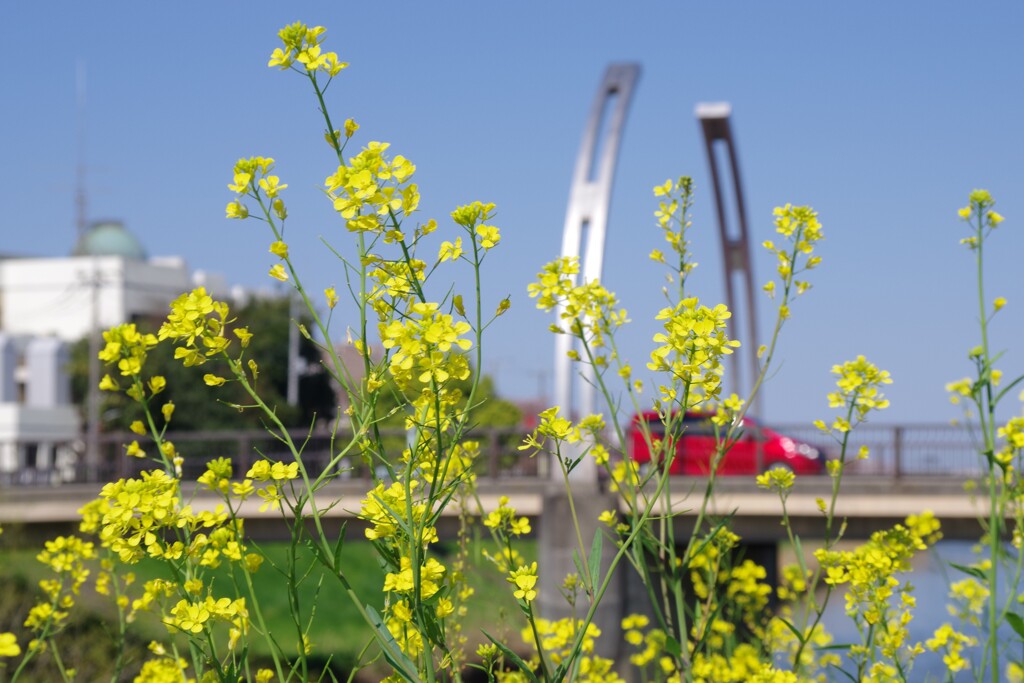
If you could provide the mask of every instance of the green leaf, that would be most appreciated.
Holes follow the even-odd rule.
[[[950,566],[957,570],[986,582],[988,577],[984,571],[979,568],[962,565],[956,563],[950,562]]]
[[[1009,611],[1006,615],[1006,620],[1018,635],[1024,640],[1024,620],[1017,614]]]
[[[385,659],[400,676],[411,683],[418,683],[415,665],[399,647],[377,611],[372,606],[366,605],[366,612],[376,633],[375,638],[380,646]]]
[[[857,683],[855,676],[841,668],[833,667],[834,670],[842,674],[851,681]]]
[[[584,568],[582,562],[578,549],[573,549],[573,562],[577,573],[589,591],[590,586],[586,585],[588,575],[584,572]]]
[[[588,565],[590,581],[592,584],[596,584],[599,576],[601,561],[603,536],[602,531],[598,530],[595,534],[590,553]]]
[[[1023,376],[1018,377],[1012,382],[1001,390],[993,401],[993,404],[997,404],[1002,398],[1005,394],[1022,381],[1024,381],[1024,374]]]
[[[487,631],[482,630],[483,634],[512,662],[521,670],[530,682],[535,683],[540,683],[533,671],[525,661],[505,645],[493,637]]]
[[[791,622],[783,617],[779,616],[779,620],[793,633],[799,643],[804,643],[804,637],[800,630],[795,627]]]
[[[667,653],[672,656],[677,658],[682,656],[682,649],[678,640],[671,636],[667,636],[664,646]]]

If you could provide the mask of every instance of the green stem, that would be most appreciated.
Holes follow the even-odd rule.
[[[1002,521],[999,514],[999,498],[1000,488],[997,476],[1001,479],[1001,471],[995,460],[995,404],[992,388],[992,370],[987,327],[988,323],[984,291],[984,264],[983,260],[984,226],[983,209],[979,208],[978,213],[976,263],[980,329],[982,340],[982,373],[984,393],[979,411],[988,468],[989,492],[989,536],[988,541],[990,554],[988,612],[987,655],[982,659],[981,674],[983,677],[987,659],[990,666],[991,683],[998,683],[1000,674],[997,632],[999,623],[998,584],[998,567],[1000,560]]]

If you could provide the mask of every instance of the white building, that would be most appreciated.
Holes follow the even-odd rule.
[[[68,361],[68,343],[52,337],[20,337],[0,333],[0,483],[32,483],[41,480],[54,483],[72,478],[74,474],[81,429],[79,413],[71,401],[69,377],[66,368]]]
[[[193,279],[183,259],[177,257],[148,259],[139,241],[118,222],[96,223],[81,237],[71,257],[55,258],[7,258],[0,260],[0,330],[10,334],[55,336],[66,341],[77,341],[93,329],[104,330],[117,324],[149,318],[158,320],[164,317],[172,300],[198,283],[204,284],[213,296],[225,297],[227,293],[222,279],[198,272]]]
[[[228,294],[223,278],[203,273],[190,274],[183,258],[148,258],[138,239],[119,222],[105,221],[94,224],[81,236],[70,257],[0,257],[0,484],[39,481],[62,481],[72,477],[84,449],[82,418],[71,401],[68,366],[68,345],[81,339],[93,330],[102,331],[120,323],[151,320],[156,324],[166,316],[171,301],[201,283],[214,297],[225,298]]]

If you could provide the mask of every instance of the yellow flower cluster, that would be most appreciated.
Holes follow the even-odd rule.
[[[186,679],[187,663],[184,659],[165,656],[161,656],[154,659],[149,660],[144,663],[139,674],[134,680],[138,683],[179,683]]]
[[[972,647],[978,643],[976,639],[956,631],[950,624],[945,623],[934,632],[933,637],[925,642],[929,650],[943,653],[943,662],[951,672],[957,672],[966,669],[971,663],[963,657],[963,651],[965,647]]]
[[[671,283],[677,275],[681,281],[698,265],[689,258],[689,244],[686,238],[686,232],[692,225],[688,215],[693,202],[693,180],[689,177],[683,176],[674,182],[670,179],[654,188],[654,195],[659,198],[658,207],[654,213],[658,225],[664,232],[664,238],[669,247],[677,256],[677,262],[671,264],[678,272],[668,278]],[[667,263],[665,256],[660,250],[654,249],[650,255],[651,260],[661,263]]]
[[[831,585],[845,585],[846,612],[870,640],[851,650],[850,656],[862,669],[883,671],[890,667],[907,667],[923,649],[920,643],[910,643],[908,627],[915,602],[909,582],[901,582],[897,575],[910,570],[910,561],[916,551],[925,550],[941,537],[939,522],[931,512],[909,516],[903,524],[897,524],[893,528],[874,532],[867,543],[851,551],[817,550],[815,556],[825,573],[824,582]]]
[[[664,331],[654,336],[653,340],[659,345],[651,354],[651,359],[647,366],[651,370],[668,373],[673,379],[672,383],[659,387],[664,401],[675,402],[680,389],[687,404],[680,409],[689,410],[707,401],[716,401],[721,393],[722,358],[740,346],[740,342],[728,338],[726,333],[727,321],[732,315],[725,305],[719,304],[712,308],[701,305],[696,297],[687,297],[673,307],[662,309],[656,318],[663,321]]]
[[[893,383],[890,374],[866,360],[864,356],[859,356],[854,360],[833,366],[832,373],[838,377],[836,383],[838,390],[828,394],[829,408],[841,408],[841,414],[828,426],[822,419],[813,422],[819,430],[840,437],[846,434],[857,424],[866,420],[869,412],[883,410],[890,406],[882,391],[882,386]]]
[[[171,311],[157,334],[160,340],[170,339],[180,345],[175,350],[174,358],[181,360],[186,367],[201,365],[214,356],[226,352],[232,341],[226,336],[229,311],[227,303],[216,301],[208,295],[204,287],[199,287],[173,300],[170,306]],[[235,328],[233,334],[240,339],[243,348],[247,346],[251,336],[246,328]]]
[[[765,647],[770,652],[784,655],[786,661],[796,662],[799,653],[799,666],[804,675],[800,680],[816,680],[822,682],[829,679],[823,675],[814,676],[815,672],[826,670],[830,666],[840,666],[841,658],[829,647],[833,642],[833,638],[821,624],[806,627],[799,638],[793,629],[794,617],[791,605],[782,605],[779,614],[771,619],[765,631]],[[794,580],[791,584],[793,591],[805,592],[807,587],[805,580],[802,585],[798,568],[794,567],[796,571],[791,575]],[[780,599],[784,592],[780,589]]]
[[[959,217],[974,228],[975,234],[966,238],[961,239],[961,243],[973,250],[977,249],[988,232],[996,228],[1005,218],[991,208],[996,204],[990,192],[983,190],[975,190],[970,193],[968,205],[958,210]]]
[[[783,567],[782,578],[777,589],[777,594],[780,601],[787,602],[794,600],[805,593],[808,588],[808,580],[812,575],[810,570],[802,570],[798,564],[790,564]]]
[[[21,654],[21,649],[17,642],[16,636],[13,633],[5,632],[0,634],[0,657],[15,657]]]
[[[990,589],[972,576],[953,583],[950,586],[949,595],[954,602],[946,607],[952,615],[956,616],[962,621],[976,626],[980,625],[980,616],[990,595]],[[981,566],[975,565],[974,569],[978,571],[987,570],[990,566],[990,561],[986,560]]]
[[[132,377],[140,375],[147,356],[147,352],[157,344],[157,338],[151,334],[143,334],[139,332],[134,324],[123,324],[114,327],[103,333],[105,344],[104,349],[99,352],[99,359],[109,365],[116,363],[121,375]]]
[[[197,483],[212,490],[225,494],[229,491],[230,487],[233,470],[231,459],[226,457],[222,457],[208,461],[204,473],[197,478]]]
[[[422,635],[415,625],[413,612],[408,600],[399,600],[390,608],[390,616],[386,621],[387,628],[398,644],[402,651],[411,656],[416,657],[422,653],[424,643]]]
[[[572,359],[585,361],[599,367],[607,366],[613,358],[602,351],[608,344],[607,336],[615,329],[628,322],[626,311],[618,307],[617,297],[597,281],[576,284],[579,272],[579,263],[577,257],[562,257],[545,265],[534,283],[528,285],[528,296],[537,299],[537,308],[549,312],[557,307],[560,321],[552,326],[552,331],[559,333],[568,333],[582,340],[592,358],[582,359],[575,350],[569,352]]]
[[[232,599],[226,598],[216,599],[209,595],[202,601],[192,602],[182,599],[171,609],[168,617],[164,619],[164,623],[170,632],[179,631],[196,635],[204,632],[213,621],[219,621],[228,624],[240,635],[248,632],[249,620],[245,598]]]
[[[473,469],[480,456],[480,444],[476,441],[467,441],[451,446],[447,457],[439,461],[436,440],[432,437],[420,439],[416,452],[414,473],[427,484],[460,487],[460,494],[470,494],[476,482],[476,474]],[[455,398],[457,392],[449,392],[442,390],[438,400],[443,403]],[[432,409],[425,416],[422,423],[436,425]],[[402,459],[406,463],[413,457],[411,449],[404,449]],[[447,418],[441,420],[447,427]]]
[[[204,526],[212,527],[221,524],[207,533],[198,533],[193,536],[187,548],[187,555],[201,567],[218,568],[224,559],[234,562],[250,561],[249,557],[245,555],[246,549],[242,542],[242,519],[225,524],[228,520],[224,514],[201,513],[196,519]],[[254,569],[250,566],[250,572]]]
[[[582,626],[581,621],[568,618],[554,621],[538,618],[534,622],[547,660],[557,665],[562,664],[571,653],[578,633]],[[601,634],[600,628],[591,623],[587,627],[583,635],[581,650],[582,654],[577,661],[578,665],[576,680],[582,683],[623,683],[623,679],[614,671],[614,664],[612,660],[592,655],[595,641]],[[525,683],[526,677],[522,671],[494,671],[495,679],[501,683]],[[533,630],[528,627],[522,631],[522,639],[530,646],[536,648]],[[539,657],[535,655],[527,663],[536,670],[540,663]]]
[[[297,62],[306,72],[322,71],[333,77],[348,67],[348,63],[339,61],[337,53],[331,52],[322,52],[321,44],[326,30],[323,26],[309,27],[299,21],[281,29],[278,33],[284,48],[274,48],[267,65],[269,67],[276,67],[282,70],[290,68],[299,70],[293,65]]]
[[[403,557],[400,561],[400,571],[386,574],[383,588],[385,592],[394,592],[407,595],[415,590],[417,579],[410,557]],[[434,558],[429,558],[418,569],[418,578],[420,597],[424,599],[428,599],[437,593],[440,588],[439,583],[447,569]]]
[[[96,557],[94,544],[73,536],[60,536],[45,543],[44,550],[37,555],[37,560],[51,569],[59,577],[55,580],[41,580],[40,585],[44,592],[54,603],[58,603],[64,608],[70,607],[73,601],[71,594],[77,595],[81,586],[88,578],[90,572],[85,563]]]
[[[266,460],[259,460],[250,468],[245,477],[258,481],[279,481],[296,479],[299,475],[297,462],[288,463],[278,462],[273,462]]]
[[[482,555],[495,566],[499,573],[510,573],[514,567],[522,566],[526,563],[525,559],[517,549],[507,545],[499,548],[496,554],[492,554],[486,548],[482,550]]]
[[[756,481],[757,486],[764,489],[777,491],[785,500],[795,483],[795,474],[787,469],[775,467],[757,476]]]
[[[144,384],[142,380],[142,370],[149,351],[158,344],[157,336],[140,333],[134,324],[125,323],[114,327],[103,333],[105,344],[97,356],[107,365],[117,365],[121,377],[129,377],[130,384],[125,392],[128,397],[139,402],[144,400],[147,388],[152,396],[163,391],[167,382],[163,376],[153,376]],[[99,389],[105,391],[121,391],[121,385],[109,374],[105,374],[99,384]],[[169,415],[165,415],[165,419],[169,420]]]
[[[770,664],[763,662],[757,648],[749,643],[738,643],[728,655],[716,652],[707,653],[697,652],[693,658],[693,683],[738,683],[756,680],[755,675],[770,675],[769,681],[786,681],[787,673],[775,672],[770,668]],[[675,681],[684,680],[677,673]]]
[[[389,372],[401,388],[415,380],[424,384],[442,385],[452,379],[464,380],[470,375],[469,364],[465,356],[457,351],[465,351],[472,347],[472,341],[463,337],[471,329],[468,323],[454,320],[453,316],[440,312],[436,303],[417,303],[412,306],[411,314],[403,320],[392,320],[389,324],[380,323],[380,333],[384,349],[395,350],[390,356]]]
[[[765,609],[773,589],[765,582],[766,570],[748,559],[739,564],[733,564],[734,550],[740,538],[728,530],[721,530],[697,546],[687,564],[695,595],[701,600],[709,603],[703,618],[693,622],[691,636],[700,640],[706,640],[716,649],[721,649],[725,644],[720,636],[724,633],[718,621],[731,624],[742,624],[754,634],[762,634]]]
[[[871,410],[883,410],[889,406],[889,402],[882,393],[880,386],[893,383],[889,373],[868,362],[863,355],[855,359],[833,367],[831,372],[839,378],[836,383],[839,390],[828,395],[829,407],[840,407],[852,405],[858,419],[863,420]]]
[[[997,430],[997,436],[1002,440],[1004,445],[995,455],[996,461],[1005,469],[1011,465],[1015,457],[1019,456],[1024,446],[1024,417],[1012,417],[1004,425]]]
[[[509,535],[518,536],[530,534],[531,528],[528,517],[518,517],[515,508],[508,505],[509,499],[503,495],[499,500],[499,507],[488,514],[484,521],[484,525]]]
[[[369,255],[365,259],[368,266],[372,266],[368,275],[375,286],[368,296],[370,305],[377,314],[380,321],[388,321],[394,316],[394,311],[409,308],[420,291],[425,278],[426,262],[416,258],[393,260],[386,260],[379,256]]]
[[[179,481],[162,470],[158,469],[151,472],[143,472],[140,479],[124,479],[104,485],[99,498],[106,503],[98,530],[101,541],[115,552],[123,563],[134,564],[148,552],[154,556],[164,556],[169,549],[173,554],[180,554],[183,550],[179,541],[165,548],[163,530],[177,528],[180,509]]]
[[[134,564],[147,555],[154,557],[179,558],[187,552],[194,554],[199,548],[186,548],[181,540],[173,540],[164,532],[185,529],[211,528],[223,524],[228,515],[222,510],[208,511],[192,514],[190,508],[181,506],[179,480],[158,469],[151,472],[143,472],[140,479],[123,479],[105,485],[101,491],[99,501],[83,514],[82,531],[98,532],[102,544],[115,552],[123,563]]]
[[[384,232],[385,242],[400,241],[404,237],[386,229],[392,217],[407,216],[418,208],[420,197],[417,184],[408,182],[415,171],[415,166],[401,154],[390,159],[383,153],[390,147],[389,143],[370,142],[360,153],[349,159],[348,165],[340,165],[334,173],[323,181],[328,195],[333,201],[334,209],[345,219],[347,230],[354,232]]]
[[[783,321],[789,317],[789,304],[793,295],[800,295],[807,291],[811,286],[808,282],[796,279],[798,275],[814,268],[821,263],[821,258],[813,254],[815,244],[823,239],[822,228],[816,213],[811,207],[786,205],[782,207],[776,207],[774,211],[776,232],[787,241],[780,245],[770,240],[763,242],[764,248],[775,255],[777,263],[776,269],[782,283],[783,297],[779,313]],[[775,280],[771,280],[762,287],[773,299],[777,290]]]
[[[453,221],[470,233],[471,239],[487,252],[496,246],[502,240],[498,227],[484,223],[494,217],[495,203],[485,203],[477,201],[470,204],[458,207],[451,214]],[[461,239],[456,241],[461,245]]]
[[[141,596],[132,602],[132,612],[129,616],[129,620],[135,620],[135,613],[142,611],[148,611],[152,610],[154,606],[163,606],[167,599],[174,595],[176,591],[176,586],[173,582],[162,579],[155,579],[145,582]]]
[[[577,443],[581,437],[580,430],[569,420],[558,415],[561,409],[558,405],[542,411],[538,415],[538,426],[533,432],[526,436],[519,450],[540,449],[549,441],[553,443],[556,449],[560,443]]]
[[[660,629],[650,629],[645,634],[644,630],[649,624],[649,617],[640,614],[628,615],[620,622],[624,638],[627,643],[638,648],[643,646],[642,650],[629,656],[629,660],[633,665],[641,668],[646,666],[663,653],[666,640],[666,633]]]
[[[46,647],[46,643],[66,625],[69,609],[73,606],[82,586],[91,574],[85,563],[97,557],[94,544],[73,536],[61,536],[47,542],[42,552],[37,555],[37,560],[48,567],[56,577],[43,579],[38,582],[44,596],[29,610],[23,625],[37,634],[37,639],[30,642],[28,648],[30,652]],[[21,651],[15,636],[9,633],[0,634],[0,657],[17,656]]]
[[[694,650],[694,642],[688,643],[692,656],[689,671],[685,673],[679,669],[678,653],[670,654],[666,632],[657,628],[646,629],[650,621],[644,615],[632,615],[622,620],[621,624],[626,642],[638,650],[629,656],[630,663],[643,671],[644,680],[661,680],[670,683],[680,683],[686,679],[702,683],[747,683],[751,681],[794,682],[798,680],[792,672],[776,670],[756,645],[744,642],[734,642],[735,625],[722,619],[712,619],[710,623],[709,649]],[[726,638],[731,641],[727,646]]]
[[[272,158],[256,156],[237,160],[233,170],[233,180],[227,187],[237,195],[226,207],[226,217],[233,219],[245,219],[249,217],[249,207],[243,202],[247,196],[257,201],[262,211],[264,219],[271,221],[273,216],[282,221],[287,218],[287,210],[283,201],[278,194],[289,186],[280,182],[280,177],[269,174],[274,162]],[[288,259],[288,245],[278,239],[270,247],[270,252],[282,259]],[[281,281],[287,280],[287,275],[282,264],[276,264],[272,270],[272,274]],[[276,236],[281,233],[275,230]]]
[[[537,563],[533,562],[530,566],[523,565],[512,571],[506,580],[515,586],[514,596],[518,599],[528,603],[536,599],[537,595],[536,584],[538,579],[537,572]]]
[[[406,488],[402,482],[396,482],[388,486],[381,482],[363,499],[360,516],[368,525],[365,531],[366,538],[375,541],[386,539],[395,539],[396,544],[405,540],[405,525],[411,521],[418,526],[425,520],[428,510],[425,503],[407,499]],[[423,532],[423,538],[418,540],[422,543],[436,542],[437,536],[435,527],[426,527]],[[409,493],[414,494],[419,487],[417,481],[413,480],[409,484]]]
[[[639,467],[637,463],[631,459],[623,459],[615,462],[611,467],[610,472],[611,480],[609,483],[609,490],[620,493],[628,500],[635,496],[637,488],[641,481],[641,477]]]

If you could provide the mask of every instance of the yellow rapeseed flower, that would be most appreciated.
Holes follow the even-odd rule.
[[[282,282],[286,282],[290,277],[282,264],[275,264],[270,270],[268,274],[273,278],[278,280]]]
[[[272,243],[269,248],[269,252],[282,259],[288,258],[289,253],[287,244],[279,240]]]
[[[339,298],[334,286],[325,289],[324,292],[327,303],[328,309],[332,309],[338,304]]]
[[[12,633],[6,632],[8,633],[0,633],[0,657],[15,657],[21,654],[21,650],[17,642],[16,636]]]
[[[537,593],[535,587],[538,579],[537,572],[537,563],[535,562],[528,566],[521,566],[511,572],[507,580],[516,586],[514,593],[515,597],[526,602],[530,602],[536,599]]]

